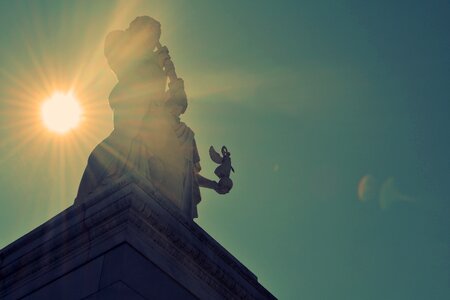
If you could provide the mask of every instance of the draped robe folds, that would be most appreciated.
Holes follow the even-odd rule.
[[[195,174],[200,171],[199,158],[192,130],[177,118],[170,114],[164,103],[165,97],[166,77],[162,69],[158,64],[154,55],[134,62],[125,74],[120,74],[119,81],[112,91],[109,98],[110,105],[114,113],[114,129],[110,135],[99,144],[95,148],[89,156],[87,166],[82,177],[75,203],[81,202],[83,198],[104,182],[122,175],[131,173],[137,176],[151,181],[161,194],[174,203],[183,213],[187,217],[192,219],[198,216],[196,206],[200,201],[200,194],[199,187]]]

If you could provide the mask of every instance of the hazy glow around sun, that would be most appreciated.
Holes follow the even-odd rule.
[[[65,133],[78,126],[79,122],[80,122],[82,110],[77,100],[72,93],[66,93],[56,92],[42,104],[42,119],[46,127],[50,130],[61,134]]]

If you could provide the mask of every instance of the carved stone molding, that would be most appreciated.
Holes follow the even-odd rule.
[[[259,284],[256,277],[194,222],[183,217],[174,206],[155,192],[150,183],[129,176],[112,181],[85,199],[78,199],[75,205],[69,208],[5,248],[0,251],[0,298],[14,295],[21,296],[21,290],[36,289],[103,254],[120,244],[125,243],[129,244],[189,290],[199,298],[210,298],[206,295],[219,295],[224,299],[275,299],[266,289]]]

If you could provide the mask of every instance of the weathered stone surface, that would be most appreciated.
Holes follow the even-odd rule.
[[[74,205],[0,251],[0,299],[216,299],[275,299],[268,291],[260,285],[254,275],[196,224],[182,215],[177,209],[155,192],[150,183],[130,176],[126,176],[109,183],[87,198],[79,201]]]

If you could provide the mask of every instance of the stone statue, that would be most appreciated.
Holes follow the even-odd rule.
[[[149,16],[141,16],[131,22],[128,29],[112,31],[106,36],[104,52],[109,65],[116,75],[118,82],[110,93],[109,101],[114,117],[114,131],[90,153],[87,165],[81,180],[75,204],[79,202],[100,185],[106,181],[128,173],[149,180],[159,192],[172,202],[189,218],[197,217],[197,204],[201,201],[199,186],[212,189],[221,194],[228,193],[232,186],[231,180],[223,179],[222,185],[200,175],[200,160],[193,132],[186,124],[180,121],[180,115],[186,111],[187,101],[183,80],[178,78],[167,47],[160,45],[161,26],[159,22]],[[165,89],[168,81],[168,90]]]

